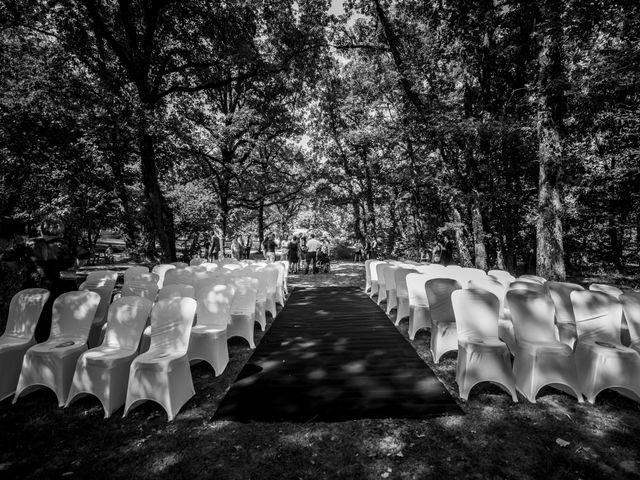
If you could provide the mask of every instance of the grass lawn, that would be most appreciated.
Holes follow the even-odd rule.
[[[434,365],[429,350],[429,332],[421,331],[412,343],[421,357],[435,372],[467,414],[424,420],[362,420],[337,423],[240,423],[210,420],[218,405],[251,353],[246,342],[236,338],[230,342],[231,361],[224,374],[216,379],[211,368],[201,363],[192,367],[196,394],[170,424],[162,408],[148,401],[122,419],[122,409],[105,421],[99,402],[94,397],[84,397],[67,409],[59,409],[53,393],[45,388],[21,398],[15,406],[10,399],[0,402],[0,478],[132,478],[168,479],[183,478],[255,479],[378,478],[540,478],[587,479],[640,477],[640,405],[611,391],[599,395],[595,405],[577,403],[573,398],[550,388],[543,389],[535,405],[524,401],[514,404],[501,389],[485,384],[474,388],[467,403],[459,400],[455,378],[456,353],[445,354],[439,365]],[[332,274],[291,276],[291,285],[365,285],[363,264],[344,263],[335,265]],[[407,319],[398,328],[407,339]],[[264,334],[256,330],[256,344]]]

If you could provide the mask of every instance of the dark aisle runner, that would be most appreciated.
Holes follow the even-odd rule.
[[[359,288],[330,288],[295,289],[284,308],[262,340],[222,402],[213,418],[241,421],[287,421],[291,422],[338,421],[365,418],[421,418],[450,414],[464,414],[449,393],[379,307]]]

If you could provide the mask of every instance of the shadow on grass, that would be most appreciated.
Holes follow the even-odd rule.
[[[209,422],[225,393],[253,352],[239,338],[229,341],[231,362],[221,377],[215,377],[211,368],[201,362],[191,368],[197,394],[186,404],[173,422],[168,423],[161,407],[147,402],[122,419],[122,409],[105,421],[98,400],[86,397],[66,409],[58,409],[54,393],[43,389],[21,398],[15,406],[8,399],[0,403],[0,478],[55,478],[72,471],[70,478],[148,478],[173,480],[177,478],[265,479],[368,478],[506,478],[513,479],[562,478],[637,478],[640,474],[640,405],[609,390],[598,396],[595,405],[577,403],[572,397],[550,388],[542,389],[535,405],[522,401],[515,405],[501,389],[486,383],[474,388],[464,406],[467,415],[423,420],[363,420],[334,423],[239,423],[224,421]],[[421,331],[411,343],[458,401],[455,373],[456,352],[447,353],[437,366],[430,360],[428,331]],[[363,268],[353,282],[357,287],[364,284]],[[407,338],[407,319],[399,324],[398,330]],[[570,442],[565,448],[557,444],[557,438]],[[262,332],[256,329],[256,343],[262,339]]]

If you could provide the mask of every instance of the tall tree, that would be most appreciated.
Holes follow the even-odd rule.
[[[537,128],[539,144],[538,156],[539,162],[539,178],[537,236],[537,274],[547,279],[564,280],[566,276],[564,255],[562,216],[564,212],[562,201],[562,181],[563,159],[562,142],[563,126],[566,109],[566,99],[565,95],[566,83],[564,75],[562,44],[563,39],[562,10],[563,1],[559,0],[546,0],[540,3],[540,14],[539,35],[540,47],[538,58],[539,63]]]

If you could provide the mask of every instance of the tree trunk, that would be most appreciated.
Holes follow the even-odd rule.
[[[464,267],[468,267],[472,266],[471,257],[465,241],[463,233],[461,229],[457,229],[455,232],[455,236],[456,244],[458,249],[460,261],[460,265]],[[461,226],[462,223],[461,215],[456,207],[452,207],[452,214],[454,222]]]
[[[481,213],[477,196],[477,192],[474,192],[474,199],[471,207],[472,221],[472,228],[474,240],[475,252],[475,267],[487,271],[487,257],[484,237],[483,218]]]
[[[226,201],[221,203],[220,217],[221,239],[221,245],[222,259],[225,255],[225,245],[227,238],[229,211],[228,205],[227,205]]]
[[[359,240],[363,238],[362,225],[362,219],[359,200],[353,196],[352,200],[352,204],[354,216],[354,230],[355,238]]]
[[[374,6],[377,17],[385,37],[399,76],[399,82],[408,100],[413,104],[420,116],[424,119],[426,108],[415,87],[412,78],[411,67],[406,64],[401,52],[402,47],[400,39],[397,35],[390,19],[384,9],[382,3],[378,0],[374,0]]]
[[[542,4],[542,43],[539,55],[539,98],[538,102],[539,176],[539,183],[536,268],[537,274],[550,280],[564,281],[566,277],[564,258],[561,189],[562,154],[561,133],[565,101],[562,65],[562,31],[560,5],[559,0],[548,0]]]
[[[389,229],[389,233],[387,237],[386,248],[386,255],[391,255],[394,250],[396,241],[398,234],[398,218],[396,210],[397,200],[397,191],[393,191],[393,196],[389,205],[389,217],[391,221],[391,225]]]
[[[125,229],[126,243],[128,248],[136,248],[138,239],[137,236],[137,229],[131,207],[129,195],[126,187],[126,183],[124,171],[124,160],[120,155],[119,151],[121,150],[122,146],[118,140],[119,136],[117,132],[118,128],[117,125],[113,127],[112,144],[113,151],[110,160],[110,165],[114,179],[116,194],[121,204],[123,213],[123,221]]]
[[[264,233],[265,229],[264,220],[264,203],[261,199],[258,209],[258,216],[257,220],[258,226],[258,253],[262,252],[262,246],[264,239]]]
[[[177,257],[176,254],[175,235],[173,213],[166,201],[159,184],[154,141],[154,134],[150,133],[146,124],[141,128],[140,141],[141,170],[145,196],[154,236],[158,239],[162,253],[162,260],[166,262],[176,261]]]
[[[367,161],[367,153],[363,151],[362,158],[363,156],[365,179],[365,195],[367,210],[366,220],[369,225],[369,232],[372,236],[377,237],[376,219],[375,210],[375,203],[373,189],[373,183],[371,167]]]
[[[496,268],[501,270],[505,270],[505,263],[503,247],[503,243],[501,238],[499,238],[496,242]]]

